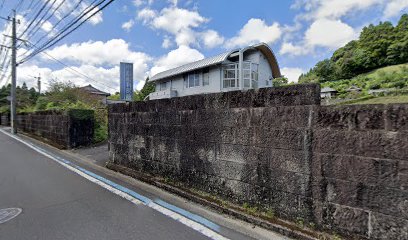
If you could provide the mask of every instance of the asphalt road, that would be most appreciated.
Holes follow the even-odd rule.
[[[11,239],[21,240],[26,239],[163,239],[208,239],[198,232],[183,225],[150,208],[143,205],[136,205],[73,173],[56,163],[8,137],[0,132],[0,208],[18,207],[23,209],[23,213],[12,220],[0,225],[0,239],[4,240]]]
[[[62,239],[122,239],[210,239],[199,232],[143,204],[135,204],[80,176],[54,161],[12,138],[0,132],[0,209],[11,208],[22,208],[22,214],[7,222],[0,224],[0,240],[49,239],[55,240]],[[230,239],[254,239],[239,231],[232,230],[240,228],[240,226],[229,228],[221,227],[217,233]],[[274,234],[263,234],[272,239],[287,239]],[[221,216],[215,216],[221,222],[228,221]]]

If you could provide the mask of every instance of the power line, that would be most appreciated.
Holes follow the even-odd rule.
[[[47,0],[42,6],[40,10],[37,13],[34,18],[28,25],[25,30],[21,33],[19,37],[22,37],[28,30],[36,20],[38,18],[42,11],[43,11],[50,1],[51,0]]]
[[[28,38],[35,34],[38,30],[39,29],[43,26],[45,22],[49,20],[53,15],[55,13],[55,9],[50,16],[46,19],[45,18],[56,2],[58,0],[54,0],[52,3],[44,13],[42,17],[38,20],[36,26],[28,31],[26,38]],[[61,1],[61,2],[56,9],[58,9],[64,2],[65,1]],[[35,32],[33,35],[32,32],[35,31]]]
[[[103,0],[91,9],[89,10],[72,24],[65,29],[60,33],[48,41],[44,44],[37,50],[33,52],[23,59],[21,62],[22,63],[30,59],[36,55],[40,52],[45,50],[55,45],[56,44],[68,35],[77,29],[87,21],[105,8],[113,2],[115,0],[110,0],[104,5],[96,11],[95,11],[71,30],[67,30],[75,24],[80,20],[80,19],[88,14],[94,9],[106,1],[107,0]],[[68,31],[68,32],[64,34],[62,33],[66,31]]]
[[[84,77],[96,83],[104,86],[113,90],[117,90],[116,89],[109,86],[101,82],[96,80],[81,72],[70,66],[69,66],[51,55],[49,53],[45,52],[39,52],[42,54],[46,56],[50,59],[53,60],[58,63],[71,70],[70,72],[75,74],[75,75]],[[37,48],[34,44],[33,47]],[[28,43],[32,44],[31,42]],[[66,71],[68,71],[67,69]]]
[[[64,16],[56,22],[53,26],[54,29],[56,29],[61,22],[62,22],[76,11],[79,6],[81,5],[84,0],[79,0],[75,6]],[[50,34],[48,33],[47,33],[42,36],[36,41],[35,45],[37,45],[45,38]],[[93,4],[98,0],[94,0],[92,3],[79,14],[80,15]],[[66,27],[67,26],[73,22],[75,20],[71,20],[66,26],[61,29],[65,29]],[[27,51],[22,54],[21,56],[22,56],[26,55],[29,51],[28,49]]]
[[[21,6],[23,2],[23,0],[20,0],[16,5],[14,8],[15,11],[18,11]]]

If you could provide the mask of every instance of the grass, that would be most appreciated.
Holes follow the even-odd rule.
[[[408,103],[408,95],[401,95],[399,96],[391,96],[377,97],[369,99],[358,101],[356,101],[350,104],[383,104],[402,103]]]
[[[401,72],[403,67],[408,67],[408,63],[404,63],[406,64],[401,64],[397,65],[389,66],[377,69],[368,73],[364,74],[361,75],[364,76],[371,78],[376,78],[381,76],[381,71],[386,72],[384,73]]]
[[[327,86],[336,89],[339,93],[339,98],[354,98],[357,96],[350,96],[350,93],[347,92],[347,89],[353,85],[360,87],[362,91],[361,95],[367,95],[369,89],[392,88],[400,89],[404,88],[408,88],[408,63],[404,64],[396,65],[380,68],[372,71],[368,73],[362,74],[350,79],[335,81],[326,82],[322,83],[322,88]]]

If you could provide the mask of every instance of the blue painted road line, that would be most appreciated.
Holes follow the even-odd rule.
[[[160,199],[156,199],[153,201],[149,198],[101,176],[85,169],[67,160],[31,143],[27,142],[16,136],[12,135],[1,129],[0,130],[1,132],[19,141],[40,153],[63,165],[73,169],[78,172],[94,179],[101,182],[118,191],[126,194],[141,202],[147,206],[151,207],[172,218],[196,230],[213,239],[227,240],[228,239],[218,234],[220,230],[220,226],[200,216],[170,204]],[[185,217],[187,220],[180,219],[181,216]],[[189,224],[188,220],[195,222],[195,224],[191,222]],[[180,217],[174,216],[178,214],[181,215]]]
[[[159,205],[166,208],[178,213],[181,215],[182,215],[211,229],[218,232],[220,231],[220,227],[216,224],[200,216],[189,212],[176,206],[170,204],[159,199],[155,199],[154,202]]]

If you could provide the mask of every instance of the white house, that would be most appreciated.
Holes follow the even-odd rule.
[[[235,50],[188,64],[156,74],[149,81],[156,83],[156,91],[148,96],[150,100],[185,96],[190,95],[249,89],[269,87],[273,87],[273,79],[281,76],[279,66],[276,58],[273,52],[267,44],[261,43],[259,44]]]

